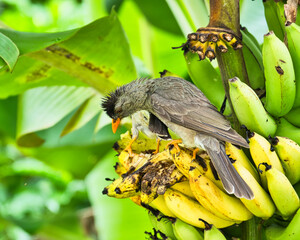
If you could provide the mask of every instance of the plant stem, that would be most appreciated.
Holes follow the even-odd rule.
[[[233,114],[232,118],[234,127],[239,133],[244,134],[240,128],[240,125],[234,112],[229,94],[229,86],[228,81],[230,78],[237,77],[242,81],[249,84],[249,82],[245,64],[243,54],[241,49],[235,50],[229,48],[227,53],[222,53],[217,49],[216,53],[217,59],[221,74],[226,96],[229,104],[231,108]],[[240,28],[239,4],[239,0],[210,0],[210,19],[208,27],[216,27],[225,28],[235,33],[236,37],[241,37]]]
[[[241,240],[254,240],[252,239],[258,240],[262,240],[262,228],[261,224],[259,224],[260,219],[254,216],[254,217],[247,221],[242,223],[242,235]]]

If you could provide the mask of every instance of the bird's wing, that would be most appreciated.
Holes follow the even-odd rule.
[[[154,111],[158,116],[158,117],[193,130],[213,136],[221,140],[231,142],[235,144],[244,145],[240,142],[244,139],[236,133],[231,127],[230,122],[226,120],[224,116],[215,108],[198,88],[189,82],[183,80],[179,80],[179,78],[168,78],[168,81],[162,81],[159,86],[151,95],[151,104]]]

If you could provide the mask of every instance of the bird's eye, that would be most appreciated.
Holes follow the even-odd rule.
[[[121,107],[117,107],[116,109],[115,107],[115,113],[117,114],[121,113],[122,109]]]

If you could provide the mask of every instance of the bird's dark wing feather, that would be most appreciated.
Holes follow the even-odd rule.
[[[198,88],[192,84],[179,78],[170,78],[161,80],[159,87],[151,95],[151,104],[155,113],[157,114],[159,118],[167,120],[198,132],[207,134],[221,140],[231,142],[240,145],[245,145],[241,143],[244,139],[233,130],[230,124],[220,112],[215,108]]]
[[[159,137],[163,139],[170,139],[171,137],[168,131],[168,130],[167,126],[154,115],[155,114],[150,113],[149,126],[150,131],[154,132],[154,133],[158,134]]]

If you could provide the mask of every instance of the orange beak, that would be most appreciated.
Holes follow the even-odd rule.
[[[120,123],[120,118],[115,119],[117,120],[112,119],[112,129],[113,133],[116,133],[118,127]]]

